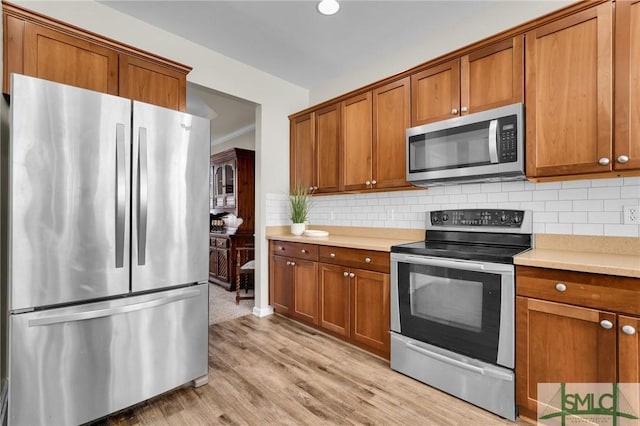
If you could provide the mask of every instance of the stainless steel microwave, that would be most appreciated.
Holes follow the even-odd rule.
[[[484,182],[525,179],[524,142],[524,107],[522,103],[510,105],[407,129],[406,134],[407,145],[406,149],[407,181],[418,186],[442,185],[449,183]]]

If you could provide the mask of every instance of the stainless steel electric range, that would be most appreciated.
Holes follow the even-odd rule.
[[[424,241],[393,246],[391,250],[391,368],[511,420],[516,419],[514,372],[515,286],[513,257],[532,247],[532,217],[529,211],[496,209],[435,210],[427,213],[426,237]]]

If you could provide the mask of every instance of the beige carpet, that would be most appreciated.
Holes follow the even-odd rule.
[[[215,324],[230,320],[243,316],[251,314],[254,304],[254,300],[240,300],[240,302],[237,306],[235,302],[236,291],[230,292],[219,286],[214,284],[209,284],[209,324]]]

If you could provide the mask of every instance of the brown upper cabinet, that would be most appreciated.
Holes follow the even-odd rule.
[[[182,111],[186,110],[186,75],[191,68],[131,47],[7,3],[3,2],[3,93],[10,93],[10,73],[17,73],[132,99]]]
[[[539,27],[526,34],[526,143],[527,177],[541,177],[606,172],[612,170],[613,39],[613,5],[607,2]]]
[[[640,1],[622,1],[616,2],[615,13],[615,41],[616,45],[615,54],[615,120],[614,169],[619,170],[640,169],[640,30]]]
[[[523,36],[519,35],[514,37],[482,47],[462,56],[412,74],[411,78],[412,126],[416,126],[523,101],[524,58],[523,53]]]
[[[313,111],[291,117],[291,138],[290,149],[291,173],[290,178],[291,186],[305,185],[317,193],[334,193],[342,191],[357,191],[407,187],[405,164],[405,129],[410,126],[410,78],[405,77],[336,103],[328,105]]]
[[[339,155],[340,127],[340,104],[334,104],[324,108],[298,116],[290,120],[290,180],[291,188],[305,186],[311,191],[317,193],[326,193],[337,192],[340,187],[340,159]]]

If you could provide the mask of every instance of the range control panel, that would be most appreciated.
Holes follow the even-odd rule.
[[[433,211],[429,213],[430,222],[432,226],[471,227],[504,227],[519,228],[522,224],[524,219],[525,211],[521,210],[489,209],[467,209],[463,210],[447,210]]]

